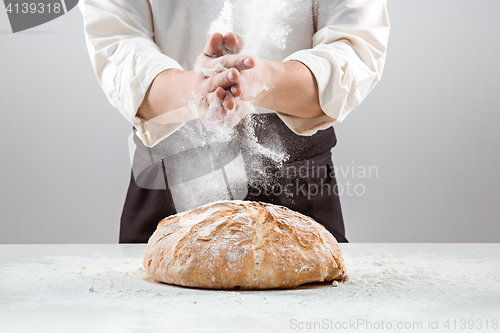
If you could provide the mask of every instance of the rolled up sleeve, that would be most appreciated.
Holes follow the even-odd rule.
[[[317,82],[320,106],[325,114],[315,118],[302,118],[279,114],[283,121],[295,132],[302,135],[312,135],[318,130],[327,128],[337,122],[341,122],[368,94],[380,79],[382,74],[386,57],[386,52],[390,26],[387,11],[386,0],[347,0],[343,1],[320,1],[315,10],[317,29],[313,37],[312,48],[298,51],[287,57],[284,61],[294,60],[299,61],[309,68]]]
[[[138,108],[142,103],[145,95],[155,77],[162,71],[173,68],[182,69],[179,63],[164,54],[154,42],[154,35],[152,15],[149,1],[145,0],[81,0],[78,4],[84,19],[84,30],[87,46],[93,67],[98,80],[109,102],[121,112],[124,117],[138,129],[138,136],[144,141],[143,125],[145,121],[136,115]]]

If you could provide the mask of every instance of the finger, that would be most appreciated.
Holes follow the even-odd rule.
[[[235,83],[235,84],[231,86],[230,91],[231,92],[233,96],[237,98],[241,96],[242,92],[241,83],[240,79],[239,81]]]
[[[222,104],[225,109],[228,110],[233,110],[235,107],[237,102],[237,98],[229,91],[226,91],[226,95],[224,99]]]
[[[240,122],[246,115],[247,114],[245,106],[245,102],[238,101],[233,111],[229,111],[229,112],[227,120],[225,124],[227,128],[232,128],[238,125]]]
[[[224,37],[219,33],[214,33],[207,41],[205,48],[203,52],[205,56],[210,57],[217,57],[222,56],[222,52],[224,49]]]
[[[213,92],[208,93],[198,101],[198,106],[203,109],[207,109],[212,105],[218,104],[222,105],[222,101],[224,100],[226,93],[224,89],[220,88]],[[222,92],[222,96],[221,94],[220,92]]]
[[[213,92],[209,93],[208,93],[204,101],[205,105],[209,105],[220,104],[222,105],[222,103],[226,97],[227,94],[225,90],[219,87]]]
[[[206,87],[205,91],[210,92],[214,92],[219,86],[223,89],[227,89],[237,82],[240,76],[239,72],[234,68],[229,69],[223,72],[224,73],[217,74],[209,78],[205,81]]]
[[[215,91],[211,93],[207,94],[205,104],[201,105],[198,109],[198,114],[201,121],[206,129],[210,131],[216,131],[220,126],[221,121],[223,120],[224,108],[222,105],[222,99],[225,97],[226,93],[223,89],[220,88]],[[222,95],[219,93],[222,92]]]
[[[231,32],[228,32],[224,37],[224,46],[227,51],[231,54],[237,54],[242,50],[243,46],[243,38]]]
[[[226,98],[227,94],[227,93],[223,88],[219,87],[215,90],[215,92],[214,93],[218,101],[222,101]]]
[[[256,65],[253,57],[245,55],[227,55],[214,59],[210,59],[203,62],[203,66],[207,68],[216,68],[218,64],[225,68],[235,68],[239,71],[247,70],[252,68]]]

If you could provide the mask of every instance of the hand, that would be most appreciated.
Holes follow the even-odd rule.
[[[256,56],[246,56],[245,63],[246,67],[242,72],[240,69],[240,79],[229,89],[226,88],[226,94],[220,91],[215,94],[209,94],[208,98],[209,102],[224,99],[222,105],[225,109],[218,112],[229,112],[235,107],[241,109],[243,105],[248,105],[248,103],[239,103],[240,99],[244,101],[251,102],[255,101],[260,95],[260,93],[267,90],[266,83],[265,74],[268,70],[267,65],[272,62],[263,60]],[[224,36],[218,33],[214,34],[208,42],[202,55],[198,58],[197,67],[208,75],[214,74],[225,68],[238,67],[238,61],[241,61],[241,55],[236,56],[243,48],[244,41],[242,37],[230,32]],[[246,88],[242,89],[243,85]]]
[[[235,104],[235,100],[241,93],[237,84],[240,72],[247,69],[248,63],[244,62],[247,57],[235,55],[222,61],[217,61],[213,58],[224,53],[226,48],[234,50],[234,43],[231,47],[231,42],[225,43],[223,35],[217,34],[210,38],[203,52],[196,63],[199,68],[216,68],[218,64],[226,69],[208,76],[198,70],[186,71],[175,69],[167,69],[156,76],[146,94],[142,103],[137,110],[137,116],[147,121],[163,116],[162,123],[173,123],[177,122],[175,114],[190,114],[191,110],[187,105],[193,98],[193,91],[197,97],[196,104],[202,110],[206,109],[214,101],[222,101],[225,109],[232,110]],[[178,111],[170,117],[168,113],[172,111]]]
[[[214,131],[220,128],[233,128],[246,115],[235,108],[242,93],[241,88],[238,81],[241,73],[245,72],[253,67],[253,61],[251,57],[236,55],[242,48],[243,43],[241,38],[232,33],[227,34],[226,36],[216,33],[210,37],[206,44],[205,48],[201,55],[199,56],[195,65],[195,70],[200,73],[207,79],[212,79],[223,74],[227,73],[228,78],[234,79],[234,74],[237,74],[237,79],[232,85],[222,84],[213,91],[205,95],[203,91],[196,91],[199,99],[198,106],[198,111],[200,118],[207,129]],[[233,71],[236,68],[237,73]],[[220,82],[215,79],[214,82]]]
[[[323,113],[319,104],[317,85],[314,77],[307,67],[297,61],[281,62],[269,61],[254,57],[239,55],[223,55],[229,52],[240,52],[242,44],[241,40],[233,34],[234,38],[229,34],[221,39],[220,34],[216,34],[209,41],[198,62],[199,67],[214,69],[219,64],[227,70],[212,76],[208,77],[200,71],[186,71],[174,69],[168,69],[157,75],[147,92],[142,103],[137,110],[137,116],[148,121],[163,115],[167,118],[164,123],[183,122],[168,115],[168,112],[176,110],[191,117],[192,110],[185,104],[192,99],[193,91],[197,93],[199,97],[199,108],[204,114],[213,116],[213,118],[225,121],[226,126],[235,126],[247,112],[242,106],[241,99],[245,102],[252,100],[253,104],[258,106],[299,117],[317,117]],[[255,92],[265,84],[268,89],[255,96]],[[212,102],[217,106],[213,112],[205,111]],[[229,71],[235,76],[229,77]]]
[[[318,117],[324,114],[319,102],[318,86],[314,76],[307,66],[300,62],[294,60],[285,62],[265,60],[257,56],[249,56],[247,61],[252,62],[251,68],[240,72],[240,77],[238,81],[233,87],[237,87],[241,94],[236,100],[236,107],[243,115],[253,112],[253,106],[258,106],[300,118],[311,118]],[[242,38],[231,33],[224,37],[228,53],[239,53],[243,45]],[[226,55],[218,59],[223,62],[230,62],[230,56]]]
[[[246,114],[253,112],[253,106],[260,106],[281,113],[303,118],[311,118],[320,116],[324,114],[319,102],[318,88],[314,75],[303,63],[294,60],[285,62],[265,60],[257,56],[248,56],[248,61],[252,63],[251,68],[240,72],[240,79],[231,88],[241,92],[240,96],[235,98],[236,108],[242,118]],[[217,54],[219,62],[231,63],[231,57],[226,54],[239,54],[243,47],[243,38],[232,33],[228,33],[224,38],[224,51]]]

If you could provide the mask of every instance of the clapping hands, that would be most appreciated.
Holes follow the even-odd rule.
[[[244,102],[256,97],[255,90],[249,83],[255,76],[255,66],[257,57],[253,56],[240,55],[243,45],[242,38],[232,33],[223,36],[217,32],[209,38],[203,51],[196,62],[195,69],[198,73],[201,82],[196,92],[198,99],[198,111],[201,120],[208,130],[213,131],[235,127],[248,112],[248,107]]]

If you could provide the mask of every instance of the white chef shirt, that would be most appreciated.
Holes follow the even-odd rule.
[[[319,100],[324,115],[314,118],[304,118],[278,113],[280,117],[291,130],[300,135],[311,135],[344,119],[350,111],[360,103],[380,79],[384,66],[389,30],[386,0],[148,0],[80,0],[79,6],[84,18],[84,30],[91,61],[99,82],[108,99],[137,129],[137,134],[146,146],[152,146],[181,126],[150,126],[136,114],[153,79],[161,72],[168,69],[192,70],[197,57],[201,53],[208,38],[215,28],[214,22],[230,24],[232,32],[245,37],[247,44],[255,40],[252,51],[264,59],[279,61],[297,60],[307,66],[315,77],[318,86]],[[231,8],[231,17],[221,17],[228,4]],[[257,112],[275,112],[260,108]]]

